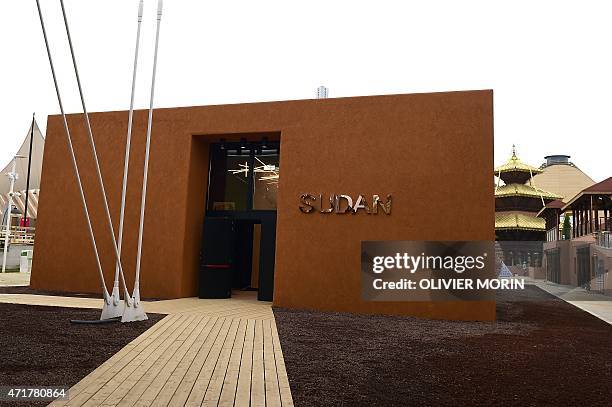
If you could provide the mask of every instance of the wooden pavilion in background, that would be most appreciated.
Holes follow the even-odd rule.
[[[562,223],[561,215],[564,213],[562,208],[567,204],[561,200],[555,200],[550,202],[538,212],[537,216],[545,220],[546,234],[546,240],[549,241],[563,240],[561,227]]]
[[[612,176],[583,190],[569,201],[562,209],[563,212],[571,211],[573,223],[572,238],[577,238],[602,232],[612,232]]]

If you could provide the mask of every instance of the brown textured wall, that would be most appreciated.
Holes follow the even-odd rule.
[[[208,142],[220,139],[259,138],[258,133],[281,133],[281,174],[279,190],[274,303],[279,306],[358,312],[405,314],[438,318],[475,319],[491,320],[495,315],[494,303],[367,303],[360,300],[360,240],[485,240],[494,238],[493,186],[489,176],[493,163],[493,107],[491,90],[442,93],[347,98],[163,109],[155,110],[145,230],[141,292],[144,297],[173,298],[197,294],[197,264],[200,246],[208,166]],[[90,292],[99,291],[94,261],[71,168],[60,118],[52,115],[48,123],[32,284],[36,288]],[[91,117],[114,220],[118,218],[127,112],[92,113]],[[299,195],[303,193],[381,194],[393,193],[393,215],[342,215],[302,214],[298,209]],[[113,262],[109,231],[105,223],[81,116],[69,116],[108,281],[112,280]],[[136,112],[127,210],[124,261],[130,287],[133,275],[146,118],[146,111]]]

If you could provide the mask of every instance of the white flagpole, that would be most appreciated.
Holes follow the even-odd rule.
[[[130,105],[128,117],[128,125],[126,141],[122,190],[120,214],[118,234],[118,247],[119,255],[121,255],[124,223],[124,216],[126,199],[131,143],[134,103],[135,87],[136,81],[138,56],[143,8],[143,0],[139,1],[137,31],[133,70]],[[118,303],[120,299],[119,290],[119,284],[120,266],[118,261],[116,266],[113,291],[112,295],[114,303]],[[131,306],[132,301],[125,281],[125,276],[121,274],[124,292],[124,297],[126,301],[126,305]]]
[[[36,0],[43,36],[52,74],[57,97],[62,117],[73,168],[77,183],[81,199],[90,237],[94,251],[97,266],[104,299],[104,307],[110,306],[111,300],[104,279],[98,251],[93,231],[86,201],[83,189],[70,133],[58,85],[49,45],[39,0]]]
[[[22,158],[22,156],[15,156],[13,159],[11,172],[6,174],[10,180],[10,187],[8,195],[8,205],[5,231],[4,242],[2,269],[2,273],[6,273],[6,264],[9,241],[10,241],[10,229],[11,223],[13,202],[14,190],[14,185],[17,178],[16,167],[16,162],[17,158]]]
[[[152,78],[146,138],[145,156],[143,178],[140,213],[137,255],[136,271],[133,295],[134,305],[134,311],[140,311],[130,315],[126,312],[122,318],[122,322],[148,319],[140,303],[140,294],[139,290],[141,263],[143,231],[146,202],[146,198],[150,149],[154,95],[156,72],[160,27],[163,4],[163,0],[158,0],[157,21]]]
[[[98,181],[100,185],[107,221],[111,236],[117,264],[121,274],[123,274],[120,255],[116,239],[108,202],[95,145],[88,113],[85,102],[81,83],[71,37],[64,4],[64,0],[60,0],[61,8],[68,41],[80,97],[84,115],[91,148],[97,174]],[[124,309],[124,304],[111,302],[108,307],[103,310],[101,319],[107,319],[122,316]]]

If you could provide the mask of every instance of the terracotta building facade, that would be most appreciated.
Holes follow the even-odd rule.
[[[221,294],[217,286],[258,291],[258,298],[282,307],[367,313],[396,314],[449,319],[494,320],[495,303],[479,301],[449,302],[365,302],[360,295],[360,243],[366,240],[494,240],[494,209],[490,172],[493,167],[493,91],[457,92],[380,96],[156,109],[154,115],[142,262],[141,293],[144,298],[173,298]],[[33,288],[58,291],[99,292],[99,284],[60,116],[49,116],[38,213],[37,237],[31,283]],[[90,117],[114,223],[118,224],[127,119],[127,111],[92,113]],[[68,117],[108,285],[116,266],[82,114]],[[135,111],[122,259],[130,289],[134,274],[147,111]],[[379,212],[347,209],[358,202]],[[304,195],[308,195],[313,210],[304,211]]]

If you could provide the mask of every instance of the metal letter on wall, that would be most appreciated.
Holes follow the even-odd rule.
[[[391,194],[386,195],[386,201],[382,201],[379,195],[372,195],[372,206],[368,204],[367,200],[363,194],[359,194],[354,204],[350,195],[342,194],[338,195],[330,194],[328,202],[328,207],[324,202],[324,194],[321,193],[317,196],[310,194],[302,194],[300,197],[300,203],[299,210],[304,213],[310,213],[316,210],[323,214],[333,213],[340,214],[352,213],[356,215],[361,208],[367,214],[378,214],[379,206],[386,215],[391,215],[392,198]],[[315,201],[319,201],[317,206]]]
[[[329,208],[323,209],[324,202],[323,198],[323,194],[319,194],[320,208],[320,213],[330,213],[334,211],[335,200],[333,194],[329,196]]]
[[[359,209],[364,209],[367,214],[371,214],[370,209],[368,204],[364,196],[363,195],[359,195],[353,207],[353,210],[355,214],[357,213]]]
[[[373,195],[372,213],[377,215],[378,211],[378,207],[380,206],[384,213],[388,215],[392,214],[391,213],[391,209],[392,197],[389,193],[387,196],[387,201],[384,203],[381,201],[379,195]]]
[[[306,213],[311,213],[314,208],[312,202],[312,201],[316,201],[316,197],[312,195],[308,194],[302,194],[300,198],[301,203],[299,208],[301,212]]]
[[[343,214],[352,211],[353,202],[351,197],[347,195],[336,195],[335,204],[335,213],[339,214]],[[342,209],[341,208],[341,200],[346,200],[347,204],[346,208]]]

